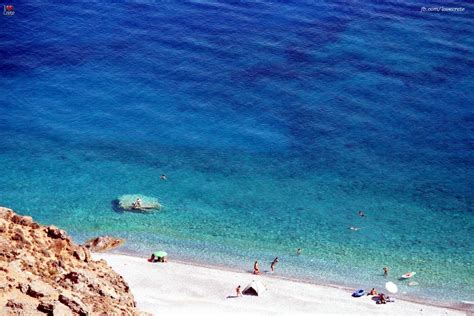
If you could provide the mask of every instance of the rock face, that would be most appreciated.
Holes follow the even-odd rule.
[[[31,217],[17,215],[12,210],[0,207],[0,315],[143,315],[136,309],[133,296],[123,278],[112,270],[103,260],[93,261],[88,248],[74,244],[69,236],[62,230],[54,226],[45,227],[34,222]],[[104,241],[105,249],[116,244],[116,240],[109,237]]]
[[[124,243],[123,239],[114,238],[109,236],[101,236],[88,240],[85,244],[84,242],[84,246],[88,249],[93,252],[101,252],[109,250],[116,248],[120,246]]]

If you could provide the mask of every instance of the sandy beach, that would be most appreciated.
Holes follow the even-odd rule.
[[[264,275],[258,276],[243,272],[229,271],[173,262],[162,264],[156,263],[152,264],[141,258],[116,254],[97,254],[93,257],[98,260],[105,259],[114,270],[122,275],[131,288],[139,309],[154,314],[191,314],[222,315],[227,314],[272,315],[318,314],[385,315],[467,315],[462,311],[420,304],[397,299],[395,294],[395,302],[384,305],[378,305],[369,297],[353,298],[350,291],[340,288],[303,283],[280,279]],[[245,296],[236,298],[234,289],[240,284],[243,288],[253,280],[260,280],[268,289],[260,296]]]

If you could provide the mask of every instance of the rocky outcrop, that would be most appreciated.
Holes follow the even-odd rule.
[[[124,243],[123,239],[114,238],[109,236],[101,236],[88,240],[85,244],[84,242],[84,246],[88,249],[93,252],[102,252],[116,248],[120,246]]]
[[[12,210],[0,207],[0,315],[140,315],[141,313],[136,309],[134,299],[128,286],[121,276],[114,272],[104,260],[96,261],[92,260],[89,248],[74,244],[66,232],[54,226],[45,227],[35,223],[31,217],[17,215]],[[108,237],[96,243],[104,250],[117,244],[118,240]]]

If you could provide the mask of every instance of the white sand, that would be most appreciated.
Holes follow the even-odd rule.
[[[342,289],[290,281],[264,276],[255,276],[249,273],[243,273],[203,267],[173,262],[165,263],[149,263],[143,258],[112,254],[94,254],[95,259],[105,259],[114,270],[122,275],[131,288],[139,309],[158,315],[226,315],[231,314],[238,315],[292,315],[299,314],[390,315],[465,315],[465,312],[404,301],[396,299],[396,302],[378,306],[370,297],[353,298],[350,291]],[[234,288],[240,284],[243,288],[254,279],[259,280],[267,286],[268,290],[258,297],[246,296],[239,298],[226,298],[235,295]]]

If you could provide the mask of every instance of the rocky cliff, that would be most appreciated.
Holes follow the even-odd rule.
[[[0,207],[0,315],[134,315],[140,314],[136,308],[133,296],[128,286],[121,276],[113,271],[104,260],[97,261],[93,260],[88,249],[83,246],[76,245],[66,233],[54,226],[42,226],[34,222],[31,217],[17,215],[12,210]]]

